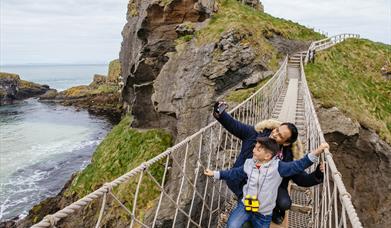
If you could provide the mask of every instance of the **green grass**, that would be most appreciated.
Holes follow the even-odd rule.
[[[291,21],[286,20],[273,17],[268,14],[259,11],[249,6],[241,4],[239,1],[233,0],[223,0],[219,2],[219,11],[211,17],[209,24],[204,28],[196,32],[196,41],[197,45],[202,45],[213,42],[219,41],[221,34],[230,30],[234,30],[243,34],[247,34],[245,38],[242,42],[249,45],[254,49],[258,59],[264,62],[273,70],[278,70],[278,64],[275,64],[277,59],[281,59],[284,57],[278,55],[277,50],[266,40],[274,35],[279,35],[287,39],[307,41],[312,40],[318,40],[324,38],[321,34],[315,32],[311,29],[305,27]]]
[[[310,89],[315,98],[319,100],[323,106],[328,107],[336,106],[349,116],[357,120],[364,126],[375,130],[389,143],[391,143],[391,81],[384,78],[381,74],[381,69],[386,63],[391,61],[391,46],[362,39],[351,39],[326,50],[316,54],[315,64],[308,64],[305,69]]]
[[[131,118],[127,115],[119,124],[115,126],[98,147],[92,158],[92,162],[82,171],[75,177],[70,187],[65,194],[68,196],[75,195],[80,198],[97,189],[105,183],[113,180],[166,150],[172,143],[172,136],[163,130],[154,129],[145,131],[141,131],[130,128]],[[144,173],[144,177],[140,189],[140,195],[137,202],[137,209],[147,208],[151,206],[153,200],[157,198],[159,194],[159,190],[148,175]],[[138,174],[129,181],[113,189],[114,194],[130,209],[132,208],[135,189],[137,185]],[[165,159],[150,167],[149,170],[159,183],[163,177]],[[113,214],[118,214],[118,207],[112,207],[109,209]],[[144,213],[144,209],[138,213]],[[126,215],[120,212],[121,216]]]
[[[81,197],[94,190],[104,183],[114,179],[136,167],[145,161],[152,158],[171,146],[172,140],[171,136],[162,130],[150,130],[143,132],[130,128],[131,117],[127,116],[117,125],[110,132],[101,143],[94,154],[90,165],[87,166],[73,181],[70,191],[76,193]]]
[[[285,38],[293,40],[300,40],[304,41],[313,40],[318,40],[324,38],[324,36],[295,22],[273,17],[266,13],[261,12],[249,6],[241,4],[239,1],[233,0],[221,0],[219,6],[219,11],[213,15],[207,27],[199,31],[197,35],[198,41],[202,43],[208,43],[212,41],[218,41],[222,32],[232,29],[240,31],[253,33],[253,37],[252,41],[256,43],[256,39],[264,40],[266,37],[270,37],[274,34],[279,35]]]
[[[14,79],[19,81],[20,79],[19,75],[11,73],[1,72],[0,73],[0,79]]]
[[[233,91],[227,95],[226,100],[230,102],[233,102],[240,103],[247,99],[249,97],[264,85],[271,77],[271,76],[262,80],[254,87],[249,88],[245,89],[241,89],[239,90]]]
[[[194,36],[192,35],[183,35],[185,36],[178,37],[176,40],[176,44],[179,45],[187,42],[191,40]]]
[[[80,97],[96,95],[101,94],[117,93],[119,89],[117,85],[109,84],[102,84],[95,88],[90,86],[83,85],[72,87],[62,92],[68,97]]]

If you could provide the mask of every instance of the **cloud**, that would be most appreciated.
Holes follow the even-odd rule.
[[[128,0],[113,1],[105,0],[98,0],[94,1],[86,0],[81,1],[65,0],[60,1],[38,0],[27,0],[23,1],[15,0],[9,0],[5,1],[1,1],[0,12],[0,44],[1,48],[0,59],[0,65],[13,64],[38,63],[106,63],[112,59],[118,58],[122,38],[121,33],[122,29],[126,22],[126,12]]]
[[[84,0],[80,1],[72,0],[0,0],[0,65],[9,64],[40,63],[104,63],[118,57],[122,39],[121,32],[126,22],[126,12],[128,0]],[[326,1],[318,0],[261,0],[265,7],[266,12],[272,15],[292,20],[304,25],[316,28],[334,34],[349,32],[358,33],[365,37],[386,43],[391,43],[391,0],[330,0]]]
[[[272,15],[292,20],[304,25],[325,31],[332,35],[348,32],[358,33],[363,37],[389,44],[391,43],[391,1],[387,0],[343,0],[330,0],[326,1],[318,0],[292,0],[288,1],[284,0],[261,0],[264,6],[266,12]]]

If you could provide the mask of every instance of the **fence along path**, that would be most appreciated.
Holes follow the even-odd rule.
[[[241,146],[241,140],[227,132],[218,122],[214,121],[194,134],[155,157],[142,164],[77,201],[53,214],[45,216],[43,220],[31,227],[53,227],[61,220],[70,217],[78,210],[98,200],[100,205],[95,227],[101,227],[107,222],[105,215],[109,207],[118,206],[128,215],[130,227],[157,227],[162,226],[162,221],[169,220],[172,227],[216,227],[218,223],[218,216],[225,210],[225,206],[234,196],[222,181],[215,181],[210,178],[206,178],[203,174],[204,168],[219,169],[227,169],[231,167],[237,156]],[[313,195],[314,201],[311,212],[311,218],[308,224],[313,227],[348,227],[349,223],[353,227],[362,227],[342,180],[329,151],[322,158],[326,163],[326,168],[324,184],[313,188]],[[271,118],[274,111],[279,108],[277,102],[287,90],[288,57],[286,57],[279,69],[267,83],[252,95],[229,112],[235,119],[248,124],[253,125],[262,120]],[[339,38],[328,38],[328,44],[325,40],[312,43],[309,50],[300,59],[300,92],[304,101],[305,113],[306,145],[307,149],[315,149],[324,139],[312,102],[310,94],[305,78],[302,59],[305,63],[310,59],[309,54],[312,50],[319,50],[324,47],[329,47],[352,36],[350,35],[339,36]],[[125,185],[129,187],[130,200],[126,202],[117,195],[118,188]],[[144,202],[147,194],[154,196],[153,209],[145,213],[148,202]],[[177,170],[177,181],[172,184],[167,180],[173,170]],[[172,213],[167,213],[167,209],[171,209]]]

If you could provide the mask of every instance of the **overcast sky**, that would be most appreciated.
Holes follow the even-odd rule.
[[[303,25],[327,32],[329,36],[344,33],[359,33],[361,37],[389,44],[391,43],[391,0],[261,0],[264,6],[266,12],[274,16],[290,19]]]
[[[126,12],[128,0],[4,0],[0,0],[0,65],[13,64],[29,64],[52,63],[73,64],[96,63],[107,63],[118,56],[122,39],[121,32],[126,20]],[[358,33],[367,38],[385,43],[391,44],[391,0],[263,0],[265,11],[272,15],[292,20],[311,27],[325,31],[331,35],[346,32]]]

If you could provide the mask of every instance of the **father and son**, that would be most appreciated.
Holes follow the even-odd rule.
[[[309,187],[314,186],[323,182],[323,174],[324,168],[323,164],[319,164],[313,173],[308,173],[303,171],[317,161],[319,156],[324,150],[330,146],[326,143],[322,143],[316,150],[309,153],[304,156],[298,141],[298,131],[295,125],[291,123],[282,123],[275,120],[265,120],[253,126],[242,123],[238,121],[224,111],[226,104],[223,102],[216,102],[213,113],[214,117],[220,122],[225,129],[242,141],[242,146],[239,154],[232,168],[228,170],[221,171],[205,170],[203,174],[217,179],[224,180],[229,188],[238,197],[238,203],[231,213],[227,223],[227,228],[241,228],[243,224],[251,222],[252,226],[258,228],[266,228],[270,226],[271,221],[277,224],[281,224],[284,219],[285,213],[291,206],[291,200],[288,193],[288,182],[291,180],[301,187]]]

